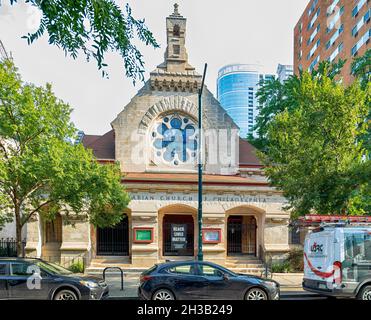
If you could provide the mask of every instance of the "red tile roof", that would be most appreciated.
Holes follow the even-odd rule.
[[[102,136],[92,135],[84,135],[82,141],[83,145],[87,148],[92,149],[94,154],[97,159],[110,159],[115,160],[115,140],[114,131],[112,130]],[[262,165],[257,156],[256,155],[256,148],[251,145],[247,140],[240,138],[239,143],[239,164],[242,166],[254,166],[254,167]]]
[[[91,135],[84,135],[82,141],[83,145],[87,148],[92,149],[93,153],[97,159],[115,159],[115,138],[114,131],[112,130],[101,136]]]

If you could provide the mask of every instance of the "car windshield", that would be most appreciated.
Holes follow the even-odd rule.
[[[56,264],[42,261],[39,261],[35,263],[36,265],[47,272],[48,272],[55,275],[68,275],[72,274],[72,272]]]

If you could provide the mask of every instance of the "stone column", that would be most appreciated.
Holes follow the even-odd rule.
[[[273,260],[283,260],[290,249],[289,244],[289,228],[288,230],[289,216],[287,215],[271,215],[267,213],[264,225],[264,243],[263,248],[265,252],[271,254]]]
[[[203,243],[203,247],[204,259],[206,261],[210,261],[219,264],[224,265],[226,258],[226,251],[227,235],[225,227],[225,216],[223,212],[223,214],[217,213],[204,213],[203,218],[203,229],[221,229],[221,243]]]
[[[27,224],[27,233],[26,237],[27,241],[26,243],[25,252],[26,256],[41,258],[42,244],[42,227],[40,221],[40,217],[37,215],[31,218]]]
[[[131,238],[131,257],[132,265],[136,267],[150,267],[154,264],[158,262],[159,258],[159,239],[158,235],[159,231],[158,224],[158,215],[157,211],[135,211],[132,209],[131,217],[132,219],[131,230],[130,234]],[[153,228],[153,242],[149,243],[142,243],[134,241],[134,234],[135,228]]]
[[[75,258],[79,256],[83,258],[86,254],[90,252],[90,226],[89,222],[84,218],[80,217],[73,220],[71,224],[62,223],[62,243],[60,248],[61,262],[69,263]],[[85,260],[86,263],[90,262]]]

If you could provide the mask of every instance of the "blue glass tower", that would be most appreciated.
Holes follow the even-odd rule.
[[[258,104],[256,94],[259,87],[259,81],[271,77],[275,77],[272,75],[266,75],[259,72],[260,66],[258,65],[242,64],[235,64],[225,66],[219,70],[217,84],[217,98],[223,107],[240,128],[240,136],[245,139],[249,133],[253,133],[253,128],[255,124],[255,119],[258,113]]]

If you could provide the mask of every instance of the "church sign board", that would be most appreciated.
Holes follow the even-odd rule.
[[[187,225],[185,224],[171,224],[171,246],[172,250],[177,250],[186,249],[187,243]]]

